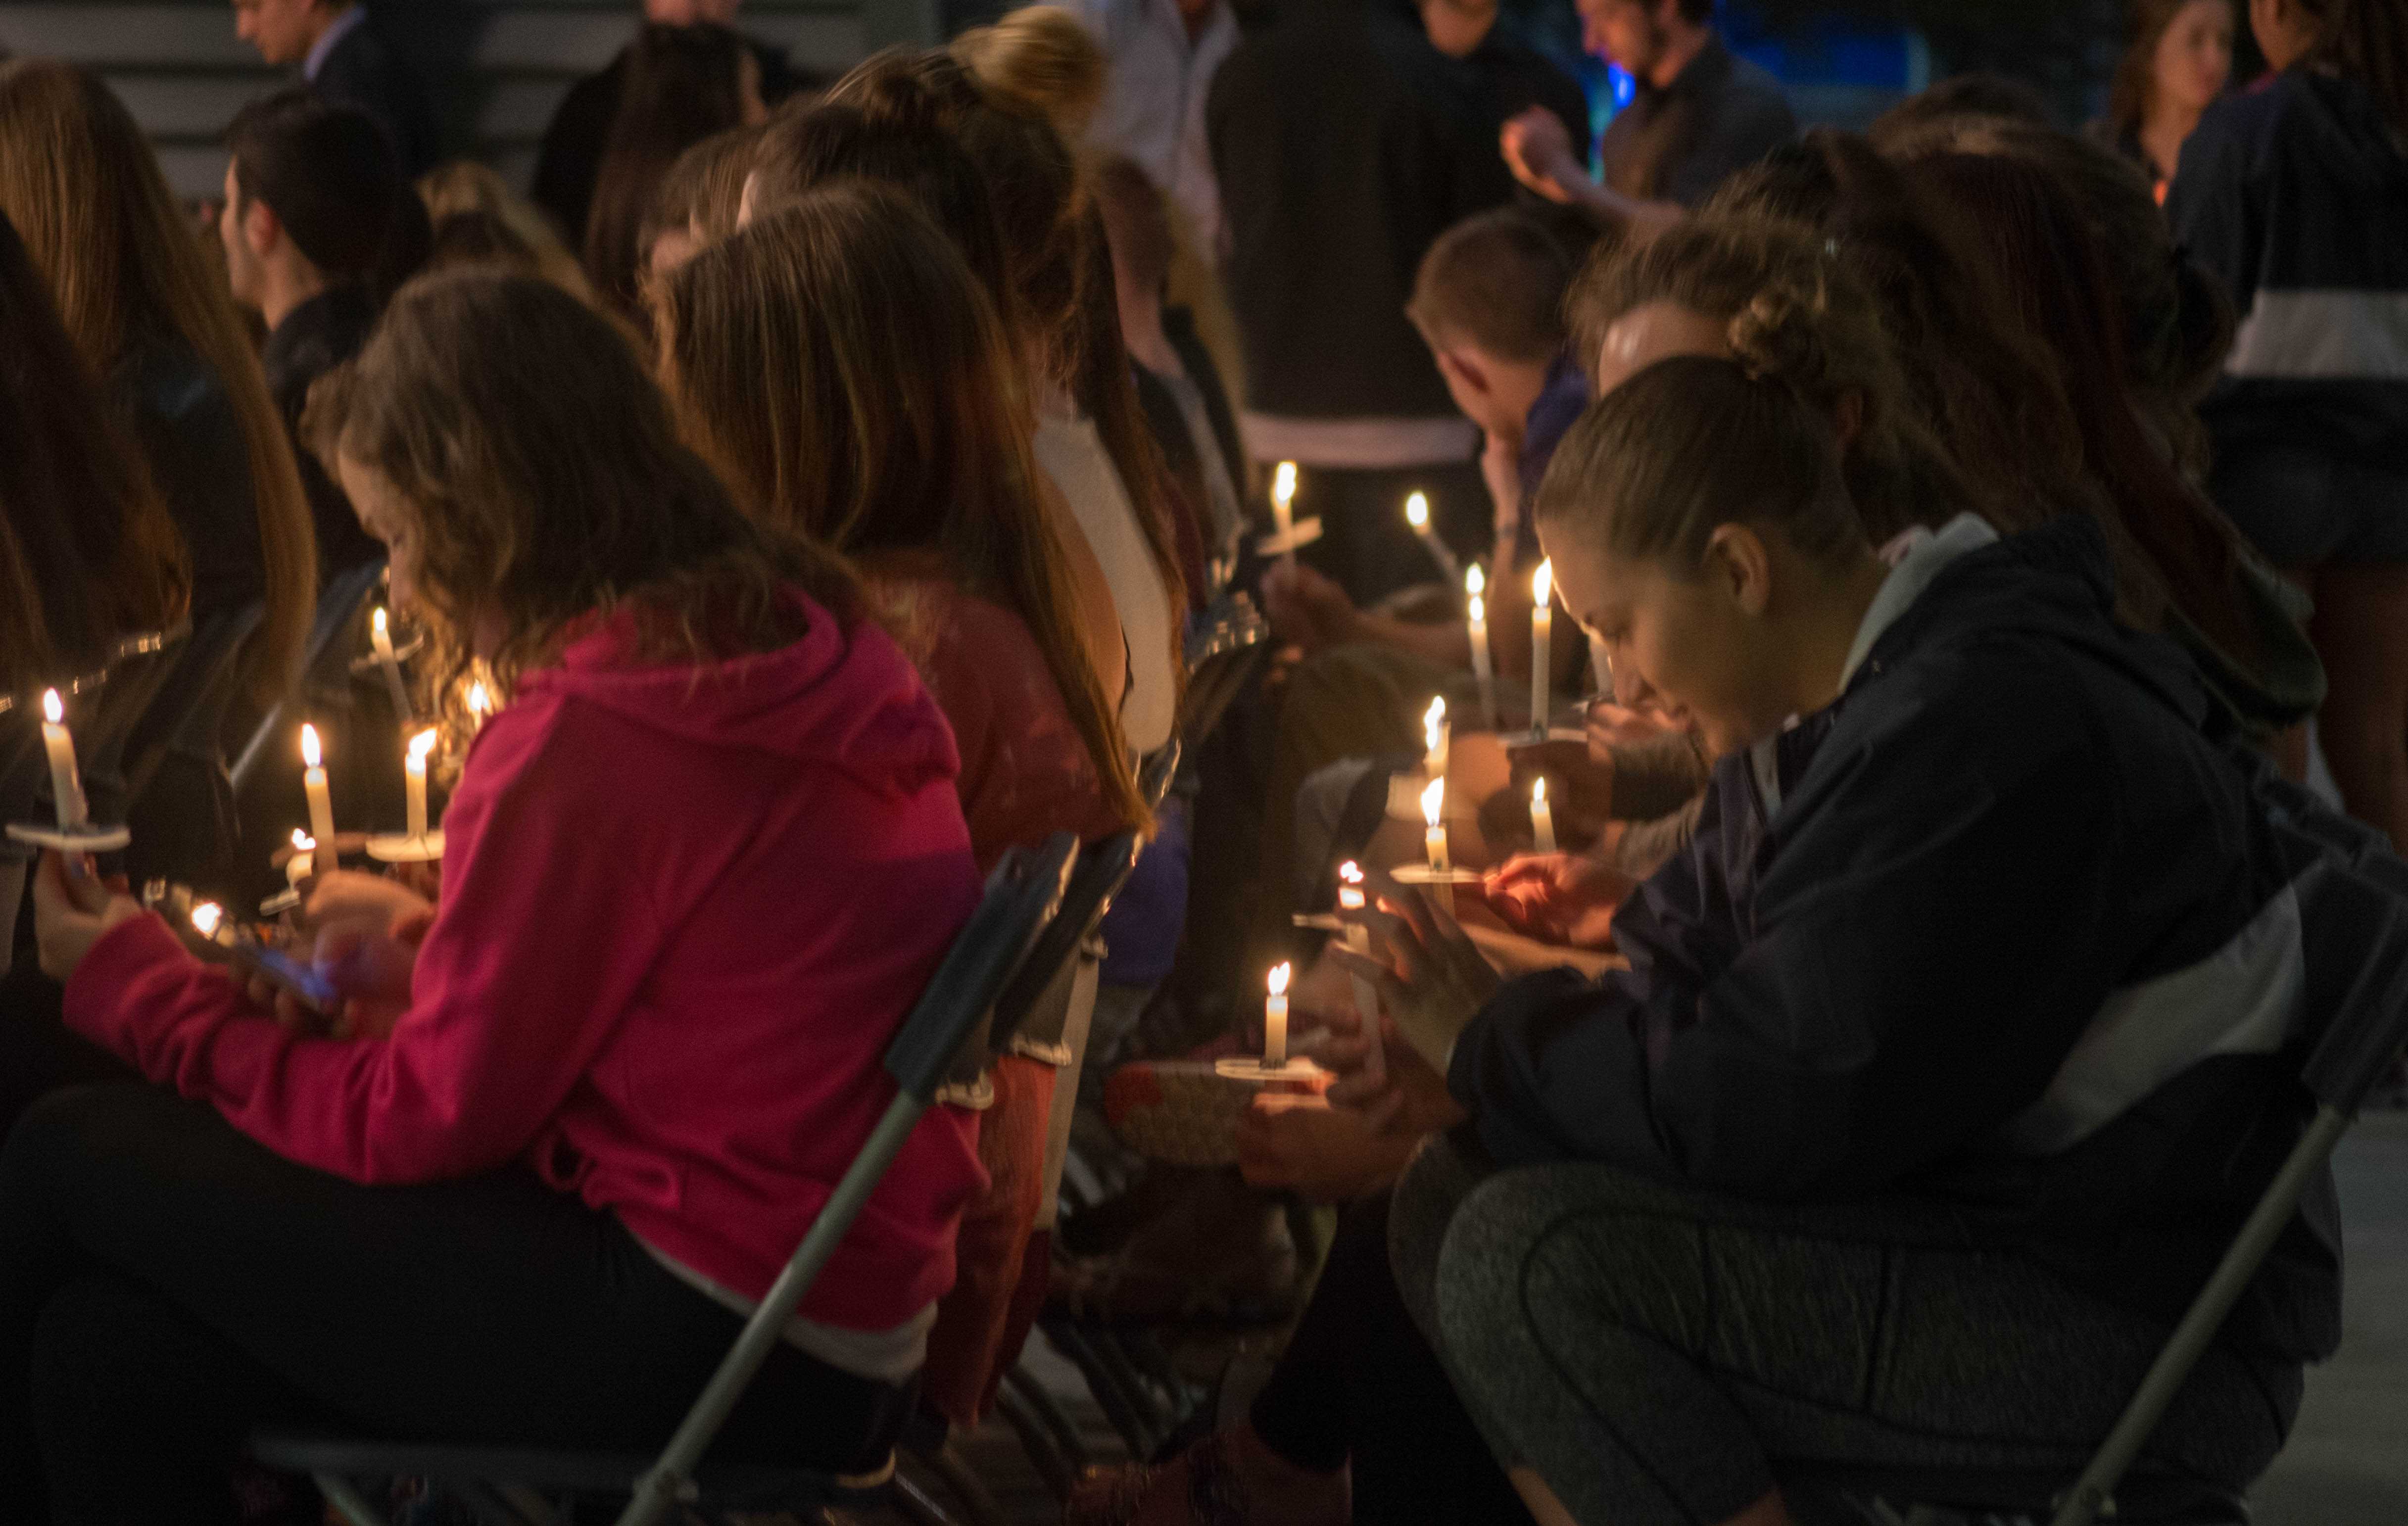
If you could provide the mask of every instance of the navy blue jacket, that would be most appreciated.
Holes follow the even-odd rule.
[[[2186,144],[2166,204],[2175,237],[2229,289],[2242,321],[2225,378],[2200,407],[2221,459],[2265,445],[2308,449],[2388,474],[2408,472],[2408,156],[2371,93],[2356,82],[2296,68],[2211,107]]]
[[[406,175],[415,178],[434,166],[439,151],[439,130],[423,84],[409,66],[391,47],[373,21],[354,27],[329,50],[309,85],[324,99],[362,110],[384,128]]]
[[[1746,755],[1720,763],[1692,846],[1632,894],[1614,929],[1632,967],[1592,983],[1562,971],[1509,984],[1457,1041],[1449,1079],[1487,1151],[1502,1165],[1585,1159],[1765,1201],[1907,1196],[1958,1214],[1968,1236],[2040,1257],[2107,1298],[2169,1318],[2192,1296],[2305,1117],[2305,1096],[2279,1059],[2243,1054],[2199,1063],[2069,1148],[2042,1156],[2009,1147],[2004,1135],[2042,1097],[2111,993],[2195,964],[2231,943],[2281,892],[2288,877],[2242,763],[2202,733],[2210,706],[2189,661],[2169,642],[2114,625],[2110,567],[2096,526],[2073,516],[1957,558],[1881,636],[1840,698],[1779,738],[1780,808],[1769,816]],[[2329,1185],[2311,1226],[2296,1224],[2227,1334],[2252,1348],[2301,1358],[2329,1353],[2339,1333]]]

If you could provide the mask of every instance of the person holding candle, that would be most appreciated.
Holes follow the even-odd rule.
[[[321,942],[316,963],[346,994],[345,1038],[319,1037],[277,1022],[129,899],[78,892],[46,859],[37,905],[43,963],[66,982],[67,1022],[153,1082],[81,1089],[36,1104],[0,1150],[0,1490],[6,1519],[196,1520],[227,1513],[225,1473],[259,1405],[322,1410],[350,1425],[476,1443],[643,1449],[670,1430],[893,1095],[881,1053],[981,894],[953,781],[958,758],[939,709],[826,553],[763,533],[676,434],[668,409],[609,321],[541,281],[446,275],[409,287],[364,353],[312,401],[312,433],[392,561],[394,599],[419,615],[443,692],[480,657],[507,700],[475,739],[452,803],[442,904],[393,932]],[[942,1105],[925,1117],[719,1439],[718,1453],[846,1470],[878,1465],[902,1425],[962,1206],[980,1185],[972,1117]],[[171,1376],[131,1352],[182,1352]]]
[[[2264,771],[2213,718],[2205,688],[2176,644],[2117,623],[2104,537],[2086,516],[2004,538],[1970,515],[1917,536],[1893,566],[1875,555],[1846,489],[1836,432],[1780,370],[1691,355],[1656,363],[1604,396],[1568,437],[1539,509],[1569,612],[1608,642],[1627,697],[1692,719],[1720,763],[1693,847],[1641,887],[1615,921],[1631,967],[1593,983],[1563,971],[1500,985],[1469,944],[1407,905],[1369,921],[1383,958],[1363,963],[1391,1019],[1384,1083],[1356,1085],[1360,1044],[1341,1032],[1315,1056],[1340,1075],[1331,1099],[1478,1143],[1426,1148],[1398,1188],[1391,1233],[1400,1290],[1519,1486],[1543,1519],[1783,1526],[1794,1518],[1776,1478],[1798,1467],[2075,1469],[2097,1445],[2300,1126],[2283,1045],[2303,998],[2297,899],[2255,787]],[[2300,1402],[2301,1362],[2330,1352],[2340,1317],[2329,1201],[2315,1194],[2150,1443],[2152,1458],[2237,1491],[2274,1456]],[[2071,1339],[2085,1356],[2032,1387],[2028,1343]],[[1874,1320],[1859,1321],[1865,1254],[1877,1252],[1893,1294]],[[2109,1033],[2142,1045],[2131,1067],[2100,1065]],[[1778,1353],[1751,1331],[1802,1337]]]

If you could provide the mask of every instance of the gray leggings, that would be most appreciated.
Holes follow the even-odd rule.
[[[1443,1138],[1426,1146],[1398,1188],[1390,1240],[1401,1292],[1502,1463],[1535,1470],[1579,1521],[1598,1526],[1705,1526],[1735,1515],[1796,1470],[2034,1472],[2070,1480],[2111,1424],[2166,1334],[2165,1328],[2097,1301],[2025,1259],[1971,1247],[1940,1212],[1890,1205],[1768,1206],[1662,1185],[1602,1165],[1559,1165],[1485,1175]],[[2297,1364],[2249,1362],[2218,1348],[2200,1367],[2156,1434],[2147,1464],[2242,1489],[2272,1462],[2298,1409],[2301,1377]]]

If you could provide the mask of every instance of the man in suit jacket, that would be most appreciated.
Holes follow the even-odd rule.
[[[312,90],[332,102],[363,110],[384,130],[405,172],[413,177],[431,167],[437,157],[438,136],[434,116],[419,79],[373,26],[362,0],[233,0],[238,35],[274,66],[297,66]]]

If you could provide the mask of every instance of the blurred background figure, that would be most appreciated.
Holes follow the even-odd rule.
[[[2160,204],[2176,169],[2183,144],[2229,83],[2238,20],[2236,0],[2134,0],[2128,7],[2128,43],[2113,81],[2107,112],[2090,130],[2150,174]]]
[[[331,101],[358,107],[380,125],[406,172],[414,175],[427,169],[437,157],[438,134],[427,96],[416,76],[381,36],[363,0],[234,0],[237,35],[273,66],[297,67],[308,87]]]

